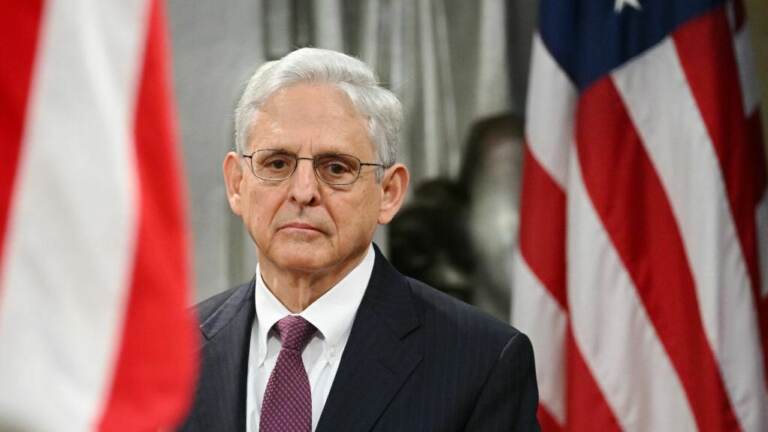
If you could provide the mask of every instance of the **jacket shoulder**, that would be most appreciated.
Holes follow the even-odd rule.
[[[491,344],[485,346],[494,346],[501,349],[508,341],[523,333],[507,323],[503,322],[473,306],[446,294],[418,280],[408,277],[408,281],[424,322],[433,324],[438,327],[455,331],[459,336],[474,340],[479,344]]]
[[[219,328],[235,315],[240,308],[249,304],[253,297],[253,279],[250,282],[237,286],[212,296],[202,301],[194,306],[200,325],[201,331],[209,337]]]

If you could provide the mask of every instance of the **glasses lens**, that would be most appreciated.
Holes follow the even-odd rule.
[[[357,178],[360,168],[360,161],[353,157],[348,155],[321,155],[316,158],[316,163],[315,168],[318,175],[324,182],[334,185],[343,185],[353,183]]]
[[[255,175],[261,178],[271,180],[282,180],[288,178],[293,172],[297,162],[295,155],[279,151],[265,150],[263,151],[257,151],[252,158],[252,162]]]

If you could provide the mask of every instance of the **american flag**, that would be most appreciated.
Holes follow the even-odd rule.
[[[172,427],[184,415],[194,387],[196,334],[191,314],[186,310],[188,293],[187,230],[171,103],[163,3],[159,0],[27,0],[0,2],[0,232],[0,430],[69,431],[95,430],[138,431]]]
[[[513,323],[531,336],[535,348],[541,401],[539,415],[544,430],[719,431],[723,430],[768,431],[768,202],[757,88],[742,2],[736,1],[694,0],[541,0],[539,32],[535,35],[528,99],[520,242],[514,261]]]

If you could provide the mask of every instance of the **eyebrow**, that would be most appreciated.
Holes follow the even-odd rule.
[[[288,150],[284,148],[265,148],[263,149],[258,149],[254,150],[255,152],[268,151],[280,153],[287,153],[296,154],[295,152]]]
[[[280,153],[296,155],[299,153],[283,148],[266,148],[262,149],[257,149],[253,152],[266,151],[270,151],[276,153]],[[328,150],[330,151],[325,151],[313,154],[313,156],[327,156],[342,155],[346,155],[351,156],[350,153],[334,150]]]

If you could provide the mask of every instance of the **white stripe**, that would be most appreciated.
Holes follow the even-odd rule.
[[[570,150],[573,146],[573,123],[577,93],[575,88],[551,55],[537,33],[533,39],[529,94],[527,105],[526,137],[531,155],[563,191],[567,178],[567,162]],[[517,249],[513,262],[512,322],[531,337],[536,355],[536,366],[541,402],[561,425],[566,421],[565,378],[565,334],[567,322],[567,315],[533,273]]]
[[[136,230],[136,183],[133,126],[136,87],[143,53],[147,3],[141,0],[117,2],[56,0],[46,1],[15,192],[5,250],[7,259],[0,283],[0,419],[24,431],[92,430],[101,413],[111,382],[133,262]]]
[[[583,185],[577,158],[573,158],[569,173],[567,238],[568,242],[568,297],[572,331],[577,344],[598,385],[622,428],[628,431],[696,431],[696,424],[681,383],[637,294],[636,289],[601,224]]]
[[[573,123],[577,93],[574,86],[551,55],[537,33],[533,38],[531,69],[527,103],[526,137],[529,142],[529,150],[560,187],[564,189],[567,174],[568,160],[573,134]]]
[[[514,255],[512,264],[514,279],[511,310],[512,324],[530,337],[534,349],[540,401],[560,425],[564,425],[566,418],[565,393],[565,339],[567,316],[560,306],[533,273],[518,248]]]
[[[756,312],[747,271],[728,205],[728,201],[716,154],[686,79],[673,42],[669,38],[613,73],[613,79],[663,184],[679,227],[693,274],[705,333],[719,363],[725,386],[743,430],[765,430],[766,398]]]
[[[744,112],[746,117],[751,116],[758,107],[760,98],[760,88],[756,74],[756,68],[754,56],[751,44],[751,39],[746,23],[733,37],[734,50],[740,82]]]

